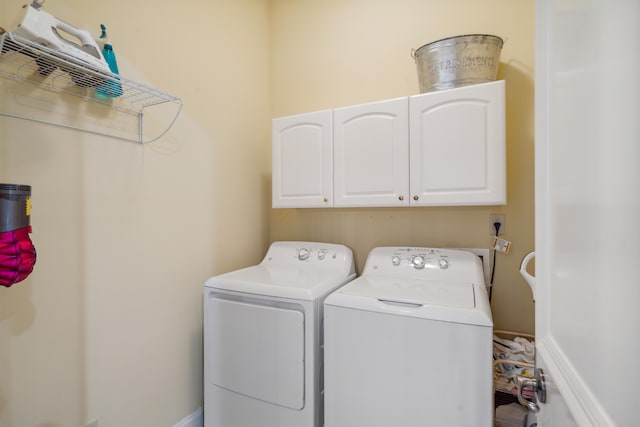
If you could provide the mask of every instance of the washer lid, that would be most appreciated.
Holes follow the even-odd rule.
[[[342,289],[338,292],[347,295],[375,298],[381,300],[395,301],[409,304],[446,306],[468,308],[475,308],[475,299],[473,283],[457,282],[449,282],[426,280],[419,280],[407,278],[402,279],[394,277],[369,275],[361,277],[354,285]]]
[[[314,300],[325,296],[346,282],[354,278],[355,274],[347,276],[342,272],[329,271],[319,268],[312,268],[308,266],[296,267],[276,265],[267,265],[261,264],[210,278],[206,281],[205,286],[213,288],[246,293],[304,300]]]
[[[486,293],[483,288],[468,282],[445,281],[439,280],[423,280],[375,275],[365,275],[354,280],[330,295],[325,301],[326,305],[338,306],[362,310],[427,319],[487,326],[492,326],[492,319]]]

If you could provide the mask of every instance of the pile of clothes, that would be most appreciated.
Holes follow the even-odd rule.
[[[535,349],[533,340],[507,333],[516,337],[512,341],[493,334],[493,343],[495,403],[496,407],[495,416],[495,427],[517,427],[537,425],[534,413],[528,411],[526,407],[518,403],[517,394],[516,377],[521,376],[532,378],[534,373]],[[524,388],[521,393],[528,401],[533,399],[534,390]]]
[[[535,347],[534,342],[526,338],[517,336],[512,340],[502,338],[494,334],[493,339],[494,379],[494,384],[495,390],[516,395],[516,376],[525,376],[533,379],[533,368],[535,361]]]

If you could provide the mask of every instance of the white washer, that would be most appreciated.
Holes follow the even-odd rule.
[[[491,427],[493,415],[492,376],[492,318],[480,259],[471,252],[460,250],[406,247],[383,247],[372,250],[368,256],[362,275],[330,295],[325,299],[325,427],[444,427]]]
[[[273,242],[260,264],[211,278],[204,285],[204,415],[206,427],[319,427],[323,425],[322,372],[322,336],[323,300],[327,295],[355,277],[352,251],[345,246],[325,243],[299,242]]]

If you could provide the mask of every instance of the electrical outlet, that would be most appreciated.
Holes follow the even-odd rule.
[[[505,233],[505,218],[503,214],[490,214],[489,229],[490,236],[491,235],[496,235],[496,232],[494,224],[497,223],[495,222],[500,223],[500,227],[498,233],[498,235],[504,235]]]

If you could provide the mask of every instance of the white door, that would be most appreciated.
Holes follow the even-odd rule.
[[[333,159],[332,110],[323,110],[315,112],[302,114],[274,119],[272,126],[272,153],[273,157],[272,188],[272,207],[277,208],[306,207],[332,207],[333,181]]]
[[[640,176],[640,25],[640,2],[636,0],[537,0],[536,13],[536,280],[535,284],[537,365],[546,371],[550,392],[546,404],[541,404],[538,426],[637,426],[640,378],[635,368],[640,350]]]
[[[265,305],[228,300],[219,298],[212,292],[205,292],[205,346],[206,381],[231,393],[291,409],[300,410],[304,407],[304,357],[304,312],[295,309],[270,306],[271,301],[264,301]],[[236,408],[221,408],[218,401],[212,401],[214,411],[228,410],[231,418]]]
[[[404,97],[377,102],[334,109],[334,206],[409,206],[409,184],[408,147],[409,143],[408,122],[408,98]]]
[[[410,178],[411,204],[415,206],[452,205],[500,205],[506,203],[506,169],[504,80],[442,91],[410,96]]]

